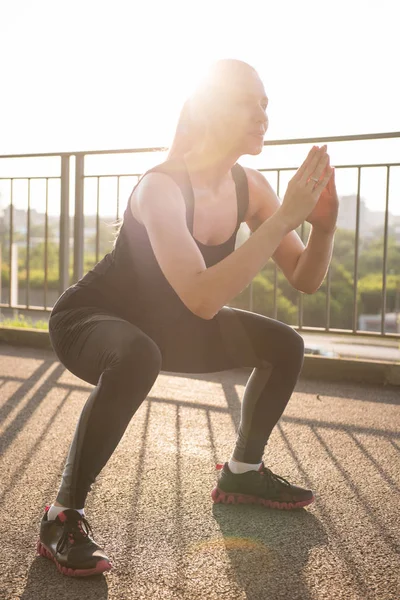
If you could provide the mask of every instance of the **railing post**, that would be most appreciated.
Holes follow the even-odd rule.
[[[59,294],[61,295],[69,285],[69,188],[70,166],[70,157],[64,154],[61,158],[61,194],[60,217],[60,227],[59,231],[60,235],[59,252]]]
[[[359,250],[360,224],[360,198],[361,176],[361,166],[358,167],[357,190],[356,220],[355,243],[355,250],[354,271],[353,278],[354,282],[353,303],[353,326],[352,324],[353,333],[356,333],[358,326],[357,321],[358,317],[358,313],[357,304],[358,299],[357,295],[358,291],[358,272]]]
[[[382,287],[382,294],[381,317],[381,334],[385,334],[386,324],[387,293],[387,270],[388,248],[388,238],[389,216],[389,207],[390,185],[390,168],[388,165],[386,168],[386,194],[385,209],[384,232],[384,248],[383,257],[382,280],[383,278]]]
[[[76,155],[75,180],[75,207],[74,230],[74,267],[73,274],[74,282],[77,282],[83,275],[84,251],[84,154],[78,153]]]
[[[299,290],[297,294],[298,306],[298,329],[300,332],[303,328],[304,305],[304,295]],[[304,245],[305,239],[304,241],[305,233],[305,222],[303,221],[301,225],[300,236],[301,239]]]
[[[254,290],[253,281],[255,280],[252,280],[250,284],[249,291],[249,311],[252,312],[254,311]]]
[[[278,269],[276,263],[273,263],[274,269],[274,280],[273,303],[273,318],[276,319],[278,318]],[[280,197],[281,172],[279,168],[277,171],[277,185],[276,192],[278,197]]]

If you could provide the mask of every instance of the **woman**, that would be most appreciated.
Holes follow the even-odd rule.
[[[233,453],[224,465],[211,498],[216,502],[257,502],[273,508],[288,509],[305,506],[314,500],[312,491],[291,484],[266,467],[261,459],[268,439],[288,402],[303,364],[303,339],[289,326],[264,316],[225,306],[244,289],[272,257],[295,289],[313,294],[323,282],[331,257],[338,203],[333,174],[325,147],[314,147],[291,181],[281,205],[268,182],[258,171],[240,166],[237,161],[243,154],[259,155],[268,123],[266,112],[268,100],[261,80],[253,68],[238,60],[219,60],[184,107],[167,161],[146,172],[131,194],[114,248],[82,279],[63,293],[53,308],[49,324],[51,341],[58,358],[72,373],[95,386],[83,408],[69,452],[57,498],[43,515],[38,552],[52,559],[64,574],[79,576],[100,573],[112,567],[104,551],[94,542],[84,511],[85,498],[94,481],[114,451],[133,415],[147,396],[161,370],[173,372],[206,373],[246,366],[254,368],[244,391],[241,420]],[[235,251],[236,234],[243,220],[254,234]],[[306,248],[294,230],[306,219],[313,225]]]

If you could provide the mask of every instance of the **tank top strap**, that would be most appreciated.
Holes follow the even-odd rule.
[[[168,169],[179,186],[185,201],[186,207],[186,219],[189,232],[193,235],[194,209],[194,194],[189,175],[186,168],[184,161],[176,161],[171,161]],[[237,211],[238,215],[237,222],[237,229],[238,229],[247,211],[249,203],[249,193],[247,176],[243,167],[237,163],[232,168],[232,175],[235,183],[237,200]]]
[[[151,168],[145,172],[141,179],[150,172],[158,172],[169,175],[173,179],[180,189],[186,205],[186,219],[188,228],[191,234],[193,233],[194,203],[194,196],[189,177],[186,171],[183,161],[176,159],[171,159]]]
[[[249,202],[249,192],[247,176],[245,171],[243,167],[237,163],[232,167],[232,173],[236,186],[237,196],[238,216],[237,227],[239,227],[244,218],[248,208]]]
[[[183,161],[176,159],[171,159],[146,171],[145,175],[151,172],[161,172],[170,175],[175,181],[180,188],[186,205],[186,220],[189,232],[193,235],[194,207],[194,193],[187,170]],[[232,175],[236,186],[237,204],[237,211],[238,215],[237,222],[237,229],[243,220],[248,208],[249,200],[249,193],[247,176],[243,167],[237,163],[232,168]]]
[[[232,175],[235,183],[237,202],[237,223],[236,228],[238,229],[247,211],[249,203],[249,193],[247,176],[243,167],[237,163],[232,168]],[[174,168],[175,180],[180,187],[186,204],[186,219],[189,232],[193,235],[194,209],[194,194],[189,175],[183,162],[182,169]]]

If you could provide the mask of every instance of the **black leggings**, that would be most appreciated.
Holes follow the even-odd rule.
[[[282,414],[291,396],[303,364],[304,346],[302,337],[288,325],[261,315],[242,310],[225,307],[211,320],[196,319],[194,328],[174,328],[165,342],[158,344],[138,326],[96,307],[87,307],[63,310],[51,316],[49,324],[50,337],[55,353],[69,371],[94,386],[82,411],[68,455],[57,499],[62,505],[73,508],[82,508],[91,486],[117,446],[131,419],[150,391],[160,371],[187,373],[206,373],[226,370],[242,366],[254,368],[247,383],[242,401],[241,418],[233,455],[236,460],[249,463],[261,463],[265,446],[272,431]]]

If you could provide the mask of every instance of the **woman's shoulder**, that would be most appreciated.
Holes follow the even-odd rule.
[[[249,196],[249,203],[245,219],[247,221],[253,218],[261,209],[265,210],[267,204],[270,208],[276,205],[276,195],[272,187],[262,172],[248,167],[243,167],[247,177]]]
[[[249,182],[249,183],[256,184],[256,183],[261,181],[261,178],[265,179],[264,175],[259,171],[255,169],[245,166],[240,165],[244,171],[246,175]]]
[[[155,189],[167,187],[172,188],[180,187],[182,180],[182,165],[180,165],[178,161],[170,159],[157,164],[147,170],[140,176],[136,185],[132,193],[140,191],[144,188],[148,189],[150,187]]]
[[[181,160],[173,159],[167,159],[155,165],[145,172],[148,173],[155,172],[159,172],[169,174],[180,173],[184,170],[184,166]]]
[[[249,188],[249,192],[254,194],[259,193],[264,193],[271,190],[272,188],[264,174],[259,170],[247,167],[243,167],[247,177]]]
[[[139,193],[143,190],[147,191],[150,189],[158,190],[160,188],[164,191],[177,190],[177,187],[181,187],[183,174],[181,165],[175,160],[166,160],[152,167],[143,173],[140,177],[137,184],[134,189],[134,192]]]
[[[176,166],[170,161],[165,161],[146,171],[141,177],[131,193],[128,204],[134,217],[139,223],[143,224],[141,213],[141,207],[143,204],[152,205],[155,211],[159,210],[163,205],[171,206],[175,204],[181,206],[183,199],[182,184],[182,180]],[[164,201],[168,198],[168,202]]]

